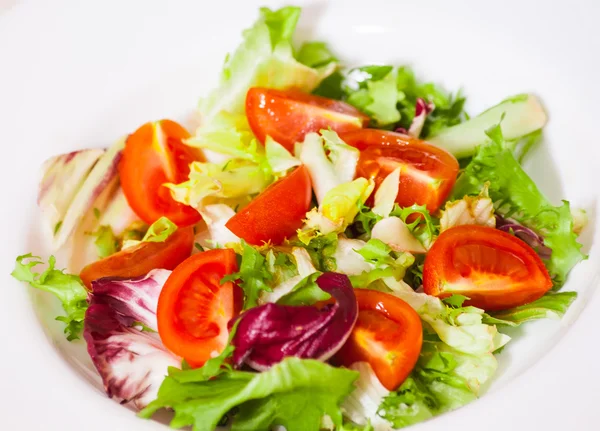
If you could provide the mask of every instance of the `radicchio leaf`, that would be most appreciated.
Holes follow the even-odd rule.
[[[427,103],[423,98],[417,98],[415,108],[415,115],[411,124],[408,131],[408,135],[413,136],[411,137],[419,138],[426,120],[427,116],[435,109],[435,105],[432,103]]]
[[[496,228],[505,232],[512,233],[533,248],[542,259],[550,259],[553,250],[544,245],[544,238],[531,229],[520,224],[515,220],[508,218],[504,218],[496,214]]]
[[[123,403],[131,402],[136,407],[140,409],[156,398],[160,386],[170,366],[178,367],[182,361],[166,349],[156,332],[144,332],[149,329],[153,331],[157,330],[156,308],[161,289],[170,274],[168,270],[158,269],[152,271],[145,276],[131,279],[105,278],[93,281],[89,307],[86,312],[84,334],[90,356],[102,379],[107,395],[119,399]]]
[[[326,360],[339,350],[350,334],[358,316],[358,308],[356,298],[350,281],[346,275],[329,272],[321,275],[316,281],[319,287],[333,297],[336,301],[319,308],[312,306],[287,306],[270,303],[248,310],[239,317],[239,323],[232,343],[235,347],[233,357],[234,363],[238,368],[244,363],[259,371],[264,371],[289,356]]]

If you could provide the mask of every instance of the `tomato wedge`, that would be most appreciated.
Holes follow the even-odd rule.
[[[151,224],[164,215],[179,226],[188,226],[201,221],[201,216],[195,209],[177,202],[172,198],[169,190],[162,185],[167,182],[176,183],[187,181],[190,170],[189,166],[191,162],[202,159],[201,154],[196,150],[183,144],[183,140],[189,137],[189,133],[177,123],[169,120],[163,120],[145,124],[128,137],[119,167],[122,188],[129,204],[135,213],[146,223]]]
[[[237,236],[254,245],[270,242],[275,245],[282,243],[286,237],[292,237],[301,226],[306,214],[310,207],[312,193],[310,176],[305,166],[300,166],[289,175],[272,184],[247,206],[241,210],[226,223],[226,227]]]
[[[352,106],[343,102],[309,94],[294,89],[290,90],[278,90],[258,87],[254,87],[248,91],[246,99],[246,113],[250,127],[258,140],[264,143],[267,135],[271,137],[291,152],[293,152],[295,142],[302,142],[307,133],[330,128],[338,133],[348,131],[360,129],[368,124],[370,118]]]
[[[190,256],[193,248],[194,234],[192,227],[178,229],[163,242],[145,242],[119,252],[88,265],[81,271],[80,276],[85,286],[90,290],[92,281],[105,277],[121,277],[130,278],[144,275],[153,269],[160,268],[172,270],[180,263]]]
[[[366,289],[354,289],[359,307],[358,319],[349,338],[342,348],[336,355],[335,361],[345,366],[362,361],[369,363],[383,386],[390,390],[394,390],[402,384],[414,367],[420,354],[422,343],[422,324],[419,316],[406,302],[390,294]]]
[[[552,286],[552,282],[542,261],[532,248],[517,237],[490,227],[471,225],[462,225],[445,230],[434,243],[426,257],[423,272],[423,281],[424,291],[428,294],[444,298],[456,293],[471,298],[465,303],[487,310],[502,310],[529,303],[542,297]]]
[[[401,167],[399,189],[396,201],[401,207],[407,207],[414,204],[425,205],[430,212],[437,210],[447,198],[456,180],[459,168],[458,162],[454,156],[445,150],[421,140],[405,135],[393,132],[373,129],[366,129],[339,135],[346,143],[361,150],[356,176],[374,179],[377,188],[387,176],[397,168]]]
[[[228,340],[227,322],[241,311],[242,297],[238,287],[231,282],[221,284],[221,279],[226,275],[237,271],[236,253],[230,249],[214,249],[191,256],[177,267],[168,278],[160,294],[157,311],[158,329],[161,340],[170,351],[186,359],[191,366],[196,367],[202,366],[206,361],[223,350]]]

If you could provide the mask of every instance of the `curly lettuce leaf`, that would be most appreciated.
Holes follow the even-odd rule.
[[[227,56],[218,87],[210,93],[208,97],[202,100],[199,107],[203,118],[203,123],[209,125],[220,112],[226,111],[232,114],[244,114],[244,104],[247,91],[250,87],[258,86],[273,88],[296,88],[310,93],[327,76],[335,70],[335,62],[330,61],[323,66],[311,67],[303,64],[296,60],[292,44],[292,37],[301,12],[301,8],[288,6],[274,11],[267,8],[261,8],[259,18],[252,27],[244,31],[242,43],[233,54]]]
[[[396,67],[388,65],[369,65],[352,69],[346,72],[337,72],[322,81],[321,85],[315,90],[315,94],[348,102],[371,117],[373,126],[390,129],[409,130],[414,120],[418,110],[417,105],[419,99],[428,104],[432,104],[434,108],[425,118],[421,127],[420,136],[426,138],[437,133],[441,130],[455,125],[465,121],[468,117],[464,110],[465,98],[459,92],[454,95],[445,91],[439,86],[430,82],[421,82],[417,80],[412,70],[407,67]]]
[[[360,207],[370,195],[374,188],[374,181],[363,178],[358,178],[350,182],[343,183],[329,190],[323,199],[318,209],[314,208],[306,214],[306,218],[304,226],[298,230],[298,236],[299,240],[306,244],[313,238],[317,236],[329,234],[335,232],[342,232],[351,224],[358,213]]]
[[[428,331],[436,334],[444,343],[462,353],[478,356],[494,352],[510,341],[510,337],[500,333],[495,326],[484,323],[485,314],[484,310],[474,307],[458,307],[445,303],[438,298],[422,293],[415,292],[412,288],[405,283],[390,277],[384,279],[385,284],[391,289],[392,293],[408,303],[419,315],[423,321],[425,327]]]
[[[272,179],[271,175],[265,171],[261,165],[240,159],[232,159],[222,164],[198,162],[193,162],[190,166],[189,180],[179,184],[168,183],[164,185],[170,189],[173,199],[186,205],[192,206],[202,212],[203,208],[210,204],[224,203],[233,206],[249,202],[249,195],[259,193],[266,188]]]
[[[433,342],[425,340],[423,344],[423,348],[416,367],[401,387],[384,399],[379,408],[378,414],[392,424],[395,429],[406,427],[460,407],[473,401],[477,398],[480,386],[489,380],[497,369],[497,363],[492,353],[478,356],[461,353],[440,342]]]
[[[338,236],[334,231],[332,233],[315,237],[313,238],[306,244],[300,241],[292,243],[296,246],[301,247],[306,249],[317,270],[323,272],[332,271],[336,271],[337,267],[335,256],[338,244]]]
[[[88,294],[79,276],[71,274],[66,274],[63,270],[59,270],[55,268],[56,261],[53,255],[49,257],[47,269],[40,273],[34,271],[34,267],[43,263],[40,258],[31,254],[28,254],[17,257],[15,267],[11,275],[17,280],[28,283],[31,287],[51,293],[60,300],[66,315],[57,317],[56,320],[64,322],[66,326],[64,331],[69,341],[78,339],[83,328],[83,323],[85,312],[88,307]]]
[[[439,233],[439,221],[431,216],[431,215],[424,205],[419,205],[415,204],[409,207],[400,208],[396,203],[390,215],[398,217],[405,223],[411,232],[423,245],[427,250],[429,248]],[[410,222],[408,221],[409,217],[415,214],[419,216],[414,221]]]
[[[497,212],[504,217],[509,217],[539,234],[544,238],[544,245],[552,249],[551,258],[544,261],[556,287],[563,285],[568,272],[585,257],[581,252],[581,244],[577,242],[577,236],[573,230],[573,220],[568,202],[564,200],[562,206],[556,207],[551,204],[521,167],[504,139],[500,125],[496,125],[487,131],[490,141],[478,149],[477,153],[458,179],[453,191],[453,199],[460,199],[466,195],[478,195],[488,182],[489,193]]]
[[[272,289],[268,283],[274,276],[269,272],[266,258],[256,249],[242,240],[241,242],[242,252],[240,267],[238,272],[227,275],[222,279],[221,283],[228,281],[237,281],[244,293],[244,310],[257,306],[262,291],[266,291],[270,292]]]
[[[156,400],[140,413],[141,417],[150,418],[158,409],[171,408],[176,412],[170,426],[176,428],[191,425],[195,431],[212,431],[226,414],[236,407],[236,413],[232,415],[232,430],[268,430],[277,425],[285,427],[289,431],[319,431],[324,415],[329,416],[334,425],[341,426],[343,419],[340,405],[347,395],[352,392],[354,382],[358,376],[356,372],[341,368],[336,368],[315,360],[303,360],[290,356],[261,374],[239,371],[225,371],[212,380],[194,379],[185,378],[186,374],[194,372],[171,370],[161,386]]]

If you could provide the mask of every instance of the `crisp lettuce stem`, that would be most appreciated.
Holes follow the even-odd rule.
[[[530,94],[523,94],[508,99],[463,123],[442,130],[436,135],[428,139],[430,143],[445,148],[458,158],[470,157],[474,154],[477,147],[488,140],[485,131],[501,122],[503,134],[506,140],[512,140],[520,138],[542,128],[547,123],[547,115],[538,98]]]

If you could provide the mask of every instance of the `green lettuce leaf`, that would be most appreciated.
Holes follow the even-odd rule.
[[[329,234],[333,232],[343,232],[349,224],[351,224],[358,213],[360,205],[363,205],[374,189],[374,181],[363,178],[357,178],[355,180],[337,185],[328,191],[322,200],[318,209],[314,208],[306,214],[306,218],[304,226],[298,232],[298,238],[306,244],[316,236]]]
[[[160,388],[157,399],[150,404],[139,415],[148,419],[158,410],[164,408],[172,408],[175,414],[170,426],[177,428],[191,425],[195,431],[212,431],[226,414],[235,408],[237,412],[233,417],[232,430],[268,431],[277,425],[283,426],[289,431],[318,431],[325,415],[330,417],[334,425],[341,426],[343,419],[340,405],[344,399],[353,389],[353,384],[359,373],[342,368],[335,368],[315,360],[303,360],[290,356],[264,373],[254,373],[239,371],[225,371],[212,380],[205,380],[202,375],[195,379],[185,379],[185,375],[194,371],[170,371]]]
[[[388,65],[369,65],[349,70],[345,72],[336,72],[321,82],[320,86],[315,90],[315,94],[348,102],[371,117],[373,126],[389,129],[401,128],[408,130],[412,124],[415,114],[417,99],[422,99],[428,103],[434,103],[435,109],[426,117],[420,137],[426,138],[442,130],[461,123],[468,118],[464,110],[465,97],[458,93],[454,95],[445,91],[439,86],[430,82],[421,82],[417,80],[412,70],[407,67],[396,67]]]
[[[292,44],[292,37],[301,12],[301,8],[289,6],[273,11],[267,8],[261,8],[259,18],[252,27],[243,33],[243,41],[233,54],[227,56],[218,87],[210,93],[208,97],[200,102],[200,111],[203,117],[203,123],[209,125],[220,112],[226,111],[232,114],[244,114],[244,106],[247,89],[256,86],[275,88],[297,88],[306,92],[310,92],[317,87],[321,80],[333,72],[336,66],[334,62],[329,61],[326,65],[317,68],[306,66],[295,59]],[[304,60],[314,56],[314,46],[310,55],[304,53]]]
[[[306,244],[300,241],[296,241],[292,244],[306,249],[317,270],[322,272],[331,271],[335,271],[337,268],[336,260],[334,256],[337,248],[338,240],[338,236],[335,232],[325,235],[314,237]]]
[[[268,283],[274,276],[269,272],[266,258],[256,249],[242,240],[241,242],[242,252],[240,267],[239,272],[227,275],[222,279],[221,284],[230,281],[237,281],[244,293],[244,310],[254,307],[258,304],[258,299],[262,291],[271,291],[272,289]]]
[[[551,258],[545,262],[556,287],[561,286],[572,267],[586,257],[580,252],[581,246],[577,241],[577,236],[573,231],[573,220],[568,202],[564,200],[562,206],[556,207],[551,204],[521,167],[504,139],[500,125],[496,125],[487,132],[491,141],[479,148],[476,155],[458,178],[453,191],[453,199],[460,199],[466,195],[478,195],[487,183],[489,186],[489,193],[497,212],[503,216],[512,218],[541,235],[544,239],[544,244],[552,250]]]
[[[320,301],[324,301],[329,299],[331,295],[323,291],[316,282],[316,279],[323,273],[319,272],[315,272],[301,280],[292,290],[291,292],[285,295],[277,301],[278,304],[283,305],[290,305],[294,306],[305,305],[312,305]]]
[[[471,355],[480,356],[494,352],[509,342],[511,338],[499,332],[495,325],[484,323],[485,314],[484,310],[474,307],[457,307],[451,304],[446,304],[438,298],[422,293],[415,292],[410,286],[391,277],[383,280],[392,293],[408,303],[420,315],[426,330],[437,335],[445,344],[462,353]]]
[[[492,353],[478,356],[461,353],[440,342],[433,342],[425,340],[423,344],[422,352],[415,368],[409,377],[400,388],[385,398],[379,408],[378,414],[392,424],[394,428],[402,428],[425,420],[445,412],[453,410],[471,402],[476,399],[481,385],[488,381],[497,370],[497,362]]]
[[[102,225],[97,228],[99,229],[89,234],[96,237],[94,244],[96,248],[98,254],[98,258],[102,259],[111,255],[117,252],[119,247],[119,243],[118,239],[115,235],[111,227],[106,225]]]
[[[558,292],[556,293],[548,293],[541,298],[530,303],[510,309],[492,313],[488,316],[484,316],[484,322],[490,324],[512,326],[518,326],[523,323],[534,320],[546,318],[550,318],[559,319],[565,314],[568,308],[577,297],[577,292]]]
[[[411,232],[423,245],[427,250],[429,248],[437,236],[439,231],[439,220],[432,217],[431,215],[424,205],[419,205],[415,204],[410,207],[401,208],[396,204],[390,215],[395,216],[400,218],[404,221]],[[413,222],[408,222],[409,217],[414,214],[419,216]]]
[[[171,221],[166,217],[163,216],[151,225],[142,239],[142,242],[163,242],[167,240],[177,229],[177,225]]]
[[[62,270],[55,269],[55,265],[56,261],[53,255],[49,257],[47,269],[41,273],[35,272],[34,267],[43,263],[40,258],[31,254],[28,254],[17,257],[15,267],[11,275],[16,279],[23,282],[27,282],[31,287],[51,293],[60,300],[66,315],[57,317],[56,320],[64,322],[66,326],[64,331],[69,341],[78,339],[83,328],[83,321],[88,305],[87,299],[88,294],[81,280],[78,276],[64,273]]]
[[[332,53],[324,42],[316,42],[307,42],[302,45],[296,56],[297,60],[301,63],[309,67],[314,68],[322,67],[338,61],[336,57]]]

